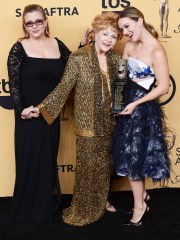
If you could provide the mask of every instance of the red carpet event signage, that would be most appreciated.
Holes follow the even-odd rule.
[[[159,40],[165,48],[169,59],[171,86],[168,94],[164,95],[162,100],[168,119],[168,124],[174,131],[175,135],[168,136],[170,145],[172,152],[171,156],[172,166],[171,178],[169,182],[153,185],[152,181],[146,181],[147,188],[170,187],[180,187],[180,124],[179,126],[180,113],[178,106],[180,99],[179,85],[180,73],[179,68],[180,56],[179,52],[180,30],[180,0],[128,0],[92,0],[88,1],[82,0],[41,0],[37,1],[13,0],[7,0],[2,3],[2,9],[0,17],[0,28],[1,32],[0,43],[0,114],[1,118],[0,125],[0,197],[7,196],[12,196],[15,178],[14,136],[14,113],[11,99],[9,93],[9,87],[7,71],[7,57],[10,49],[17,39],[23,36],[21,15],[25,6],[32,3],[36,3],[42,5],[45,9],[49,21],[51,37],[57,37],[63,41],[72,51],[76,50],[83,34],[90,24],[95,15],[105,11],[113,11],[118,13],[128,6],[134,6],[140,9],[144,14],[147,22],[152,24],[158,32],[160,37]],[[70,96],[63,110],[61,117],[61,140],[58,158],[58,169],[60,177],[61,187],[63,193],[72,193],[75,168],[75,147],[75,136],[73,130],[73,97]],[[112,190],[118,191],[121,190],[129,190],[128,182],[126,178],[114,180]],[[116,50],[121,53],[126,40],[125,38],[117,43]]]
[[[56,15],[61,16],[68,16],[79,15],[78,10],[76,7],[71,7],[73,8],[67,7],[53,7],[51,8],[44,8],[45,10],[46,15],[48,16],[52,16]],[[16,17],[21,17],[22,13],[22,9],[18,8],[16,10]]]

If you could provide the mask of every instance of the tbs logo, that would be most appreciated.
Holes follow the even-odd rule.
[[[14,109],[13,108],[12,98],[9,96],[0,96],[0,105],[2,107],[5,109],[12,110],[10,109]],[[10,92],[9,89],[9,82],[6,82],[5,79],[2,79],[0,82],[0,95],[3,93],[7,93],[6,94]]]
[[[129,7],[130,5],[130,1],[124,0],[102,0],[102,8],[105,9],[109,8],[116,9],[120,7],[123,8]]]

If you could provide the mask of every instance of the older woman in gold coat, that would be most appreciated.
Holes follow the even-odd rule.
[[[106,208],[110,180],[112,169],[112,164],[109,151],[111,143],[111,135],[114,123],[111,112],[111,105],[112,99],[111,88],[113,81],[116,77],[116,68],[117,62],[120,56],[113,48],[120,36],[119,28],[117,24],[118,20],[118,15],[111,12],[107,12],[95,17],[92,23],[92,27],[94,35],[94,41],[71,54],[65,69],[64,75],[60,83],[55,89],[38,107],[45,120],[50,124],[57,118],[71,90],[74,88],[74,104],[75,126],[76,142],[77,146],[76,153],[77,157],[76,162],[76,169],[74,189],[72,202],[70,207],[64,210],[63,215],[63,219],[66,223],[77,226],[81,226],[92,223],[102,217]]]

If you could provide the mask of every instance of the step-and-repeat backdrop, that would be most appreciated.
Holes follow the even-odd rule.
[[[178,105],[180,101],[180,90],[179,86],[180,74],[180,51],[179,47],[180,35],[180,0],[128,0],[48,0],[27,0],[6,0],[1,4],[0,23],[0,30],[1,34],[0,39],[0,197],[5,196],[12,196],[15,178],[14,138],[14,113],[11,100],[9,93],[9,87],[7,71],[7,56],[12,45],[23,35],[22,28],[22,20],[21,15],[25,5],[37,3],[44,7],[49,21],[51,37],[57,37],[63,41],[72,51],[76,50],[83,33],[89,27],[94,16],[104,11],[120,11],[128,6],[134,6],[140,9],[144,14],[147,22],[151,23],[157,30],[161,36],[159,40],[166,49],[169,61],[171,80],[171,85],[169,93],[164,96],[162,100],[166,103],[164,106],[168,119],[168,123],[174,130],[176,137],[175,145],[173,142],[173,134],[169,135],[170,145],[173,145],[171,158],[172,164],[171,179],[167,182],[154,184],[148,180],[146,182],[147,188],[172,187],[180,187],[180,127],[179,123],[180,113]],[[72,193],[73,189],[73,182],[75,171],[75,136],[73,130],[73,96],[70,96],[61,115],[61,140],[58,158],[58,169],[60,178],[61,188],[63,193]],[[128,190],[129,186],[126,178],[114,179],[112,190]],[[121,53],[125,40],[119,41],[116,48]],[[164,32],[167,27],[167,33]]]

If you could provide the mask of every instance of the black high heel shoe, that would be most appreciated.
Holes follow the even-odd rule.
[[[146,197],[145,195],[144,201],[147,205],[148,204],[147,212],[148,211],[149,211],[150,195],[149,195],[147,191],[146,193]],[[129,211],[124,212],[127,214],[132,214],[133,213],[133,209]]]
[[[148,213],[148,209],[149,207],[146,203],[146,208],[141,218],[138,222],[135,223],[130,220],[129,221],[129,222],[123,224],[123,226],[130,227],[140,227],[143,223],[144,221],[145,223],[145,219],[147,222]]]
[[[146,191],[146,197],[145,195],[144,201],[146,204],[150,202],[150,196]]]

